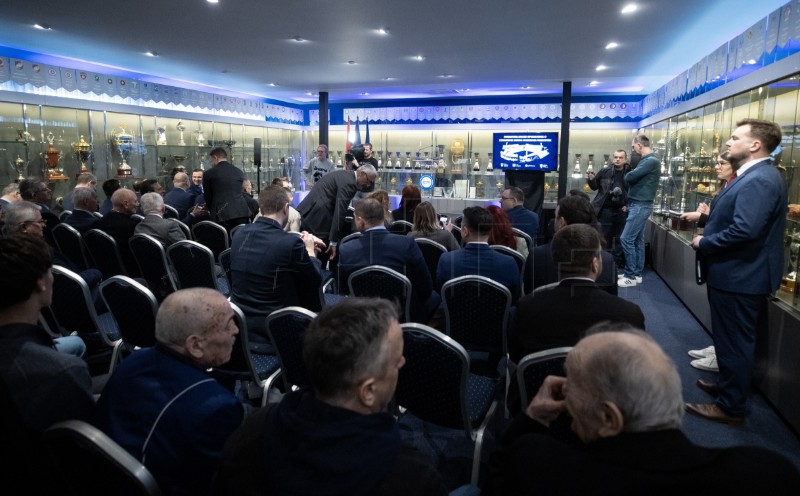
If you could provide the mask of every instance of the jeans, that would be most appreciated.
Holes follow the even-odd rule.
[[[628,209],[628,217],[620,239],[625,259],[624,276],[631,279],[637,276],[642,276],[644,265],[645,254],[644,231],[646,223],[652,212],[652,203],[630,203]]]

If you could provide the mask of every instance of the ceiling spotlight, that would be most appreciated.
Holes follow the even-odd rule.
[[[370,94],[367,92],[360,92],[362,93],[358,93],[362,96],[367,96]]]
[[[603,65],[599,65],[596,67],[596,71],[602,71],[606,69],[607,69],[607,67]]]
[[[311,96],[314,97],[319,95],[311,92],[307,92],[306,94],[307,96]]]
[[[382,80],[385,81],[391,81],[396,79],[392,77],[391,77],[383,77]]]
[[[625,5],[621,11],[622,14],[629,14],[635,12],[638,8],[637,4],[631,3],[626,5]]]
[[[615,42],[611,42],[607,44],[605,48],[608,50],[613,49],[618,47],[618,44]]]
[[[442,74],[438,77],[443,78],[451,78],[455,76],[451,74],[450,74]]]
[[[591,87],[597,86],[601,83],[599,81],[593,80],[587,85]]]
[[[532,89],[532,87],[530,86],[524,86],[522,87],[521,88],[521,89],[526,90]]]
[[[390,32],[389,28],[382,27],[377,29],[378,34],[385,35],[389,35],[390,33]]]
[[[158,57],[159,55],[159,53],[154,51],[149,51],[145,53],[146,56],[153,57]]]
[[[299,36],[295,36],[291,39],[294,41],[299,43],[304,42],[307,40]]]
[[[216,4],[220,1],[218,0],[207,0],[207,2],[212,4]]]
[[[51,26],[49,24],[43,23],[36,23],[35,25],[34,23],[34,28],[42,30],[51,30]]]
[[[422,55],[417,55],[413,57],[414,60],[418,61],[422,61],[426,58]]]
[[[747,62],[747,64],[752,65],[756,64],[758,62],[754,59],[749,59]]]
[[[273,87],[277,87],[278,85],[272,82],[271,82],[267,84],[268,86]]]

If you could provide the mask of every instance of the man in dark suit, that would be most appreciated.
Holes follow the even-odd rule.
[[[372,189],[377,175],[374,167],[370,165],[361,166],[357,171],[338,170],[327,173],[315,183],[314,187],[296,208],[302,216],[302,229],[311,232],[328,244],[328,253],[331,260],[336,258],[336,247],[340,239],[340,234],[344,226],[349,204],[357,191],[368,191]]]
[[[554,262],[550,243],[546,243],[531,250],[526,261],[523,276],[523,282],[526,294],[540,287],[560,281],[558,266]],[[555,211],[554,228],[555,232],[568,225],[583,224],[598,226],[594,209],[586,196],[580,195],[570,195],[564,197],[559,201]],[[618,295],[616,272],[616,266],[612,254],[604,249],[601,254],[602,270],[596,281],[597,286],[614,295]]]
[[[299,237],[283,230],[288,218],[289,205],[288,196],[282,187],[273,185],[259,192],[259,202],[262,215],[252,223],[244,226],[238,230],[231,247],[231,272],[232,284],[231,301],[239,305],[245,315],[252,342],[265,344],[268,340],[264,320],[272,311],[289,306],[300,306],[316,312],[321,309],[320,290],[322,281],[321,264],[316,256],[314,236],[304,231]]]
[[[513,258],[495,251],[488,246],[488,238],[493,222],[492,214],[485,208],[476,206],[464,209],[461,227],[461,237],[464,244],[463,249],[443,253],[439,260],[436,273],[436,288],[440,291],[443,285],[451,279],[465,275],[477,275],[487,277],[507,287],[511,293],[514,304],[520,296],[520,276],[518,267]]]
[[[506,212],[513,227],[525,232],[531,239],[535,243],[537,239],[539,228],[539,217],[537,213],[524,207],[524,192],[519,187],[508,187],[501,195],[500,207]]]
[[[518,300],[513,330],[509,342],[510,357],[515,363],[528,354],[552,348],[575,345],[587,328],[601,321],[624,321],[640,329],[645,329],[644,315],[636,304],[609,294],[594,284],[603,269],[600,259],[602,250],[600,233],[593,227],[585,224],[575,224],[558,229],[551,243],[553,258],[560,269],[560,283],[542,287]]]
[[[707,419],[727,423],[742,423],[748,412],[747,402],[753,371],[756,338],[767,326],[768,299],[779,287],[783,271],[784,229],[788,202],[786,185],[779,171],[769,160],[769,155],[781,142],[781,132],[776,123],[754,119],[741,120],[726,144],[731,164],[737,171],[737,177],[717,195],[703,234],[692,239],[692,246],[701,253],[707,264],[708,272],[706,277],[714,343],[720,375],[717,384],[698,379],[698,387],[717,397],[714,404],[686,404],[689,412]]]
[[[141,201],[141,208],[145,215],[143,220],[137,224],[134,230],[135,234],[146,234],[152,236],[159,241],[166,247],[178,241],[185,240],[186,236],[177,222],[163,218],[164,208],[163,198],[160,194],[153,192],[142,194]]]
[[[694,445],[681,431],[683,403],[680,377],[674,364],[653,339],[643,332],[618,324],[584,337],[569,353],[566,360],[566,377],[548,376],[524,412],[516,417],[500,441],[489,462],[489,473],[481,494],[493,495],[572,494],[590,495],[603,494],[795,494],[800,490],[800,474],[791,462],[779,454],[757,447],[709,448]]]
[[[73,192],[74,209],[71,214],[64,218],[63,222],[75,228],[79,233],[83,234],[90,229],[95,228],[99,219],[94,214],[97,210],[98,204],[96,191],[89,188],[76,188]]]
[[[58,216],[53,213],[49,207],[52,196],[52,191],[46,182],[33,178],[28,178],[20,182],[19,187],[20,195],[22,199],[33,203],[37,205],[46,224],[44,228],[44,239],[52,246],[56,246],[52,236],[52,230],[54,226],[60,223]]]
[[[64,210],[69,210],[71,211],[77,208],[74,196],[75,191],[86,188],[96,191],[97,180],[95,175],[87,172],[88,173],[83,173],[78,176],[75,187],[64,196],[62,202],[62,206]]]
[[[203,187],[203,179],[204,173],[203,169],[197,168],[192,171],[191,180],[192,184],[190,186],[189,191],[197,197],[204,194]]]
[[[136,210],[139,203],[135,194],[132,190],[124,189],[118,189],[111,195],[112,210],[96,223],[96,227],[115,239],[120,256],[129,275],[139,275],[139,269],[130,249],[129,240],[134,235],[135,227],[141,221],[132,217]]]
[[[346,288],[349,276],[357,270],[372,265],[380,265],[404,274],[410,280],[412,287],[411,317],[413,321],[427,324],[441,302],[439,295],[434,291],[430,274],[421,251],[413,238],[390,233],[385,228],[383,207],[377,199],[367,198],[360,201],[355,207],[355,226],[363,235],[340,246],[337,283],[340,290]],[[314,188],[315,191],[322,182],[334,172],[325,176]]]
[[[164,197],[164,203],[171,206],[177,210],[179,219],[184,219],[187,215],[189,211],[193,206],[195,201],[195,195],[189,190],[189,177],[186,173],[178,172],[173,178],[173,187]]]
[[[204,172],[203,183],[205,202],[212,220],[222,225],[229,231],[232,227],[249,222],[250,212],[242,194],[243,190],[244,173],[227,161],[227,153],[224,148],[219,147],[213,149],[210,153],[212,168]]]

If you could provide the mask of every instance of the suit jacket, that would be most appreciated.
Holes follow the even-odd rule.
[[[244,173],[240,170],[226,161],[222,161],[210,169],[204,172],[203,185],[205,200],[211,219],[216,222],[221,223],[234,219],[250,217],[250,211],[243,197],[243,187]]]
[[[357,191],[356,177],[354,171],[336,170],[326,174],[316,182],[314,186],[297,208],[302,217],[304,229],[309,231],[321,238],[333,242],[339,242],[340,234],[344,227],[349,203]]]
[[[103,231],[115,240],[121,258],[130,276],[139,274],[139,268],[129,246],[129,240],[135,233],[135,229],[140,221],[126,214],[118,212],[112,210],[97,222],[95,228]]]
[[[524,268],[523,279],[525,291],[529,293],[540,287],[558,282],[560,278],[552,255],[551,242],[536,247],[529,252]],[[602,272],[596,282],[598,286],[613,295],[618,295],[616,267],[612,254],[601,249]]]
[[[791,462],[781,455],[758,447],[707,448],[695,445],[678,429],[622,434],[585,444],[576,439],[559,440],[553,437],[547,428],[524,415],[519,415],[511,424],[489,461],[489,473],[481,494],[492,495],[574,494],[587,495],[632,495],[649,494],[664,495],[687,494],[797,494],[800,489],[800,474]]]
[[[509,343],[509,351],[511,359],[516,362],[528,354],[552,348],[575,345],[587,328],[596,323],[605,320],[627,322],[640,329],[644,329],[645,321],[644,316],[638,305],[603,291],[591,280],[580,278],[566,278],[556,285],[543,287],[521,298],[517,303],[517,307]]]
[[[537,213],[530,210],[521,205],[518,205],[513,208],[506,211],[506,213],[510,220],[513,227],[519,229],[529,235],[534,242],[535,243],[538,236],[539,226],[539,217]]]
[[[299,306],[318,312],[321,304],[319,293],[322,281],[320,261],[315,257],[309,257],[302,241],[297,235],[285,232],[277,222],[269,218],[260,217],[255,221],[240,228],[232,242],[231,251],[231,271],[232,285],[231,300],[241,307],[247,319],[248,329],[266,341],[265,319],[272,311],[289,306]]]
[[[61,222],[57,215],[52,212],[50,208],[46,205],[42,204],[37,204],[40,210],[42,217],[46,223],[44,230],[44,238],[51,246],[55,247],[55,242],[52,236],[52,230],[55,226]]]
[[[79,233],[83,234],[90,229],[95,228],[99,219],[90,212],[85,210],[75,210],[62,221],[63,222],[75,228]]]
[[[260,213],[260,208],[257,200],[251,196],[243,192],[243,196],[247,204],[250,213],[249,218],[251,223],[255,217]]]
[[[158,240],[166,247],[177,241],[185,240],[186,238],[183,231],[177,223],[154,214],[147,214],[136,226],[134,230],[134,234],[145,234],[153,236]]]
[[[179,219],[183,219],[187,214],[189,209],[194,206],[195,196],[190,190],[185,190],[176,186],[170,190],[164,197],[164,203],[171,206],[177,210]]]
[[[495,252],[488,244],[480,243],[467,243],[462,249],[445,253],[439,259],[436,276],[436,289],[441,292],[442,285],[450,280],[465,275],[478,275],[487,277],[507,287],[512,294],[512,302],[516,302],[520,294],[520,274],[517,264],[512,257]]]
[[[739,175],[715,197],[713,207],[709,215],[699,246],[708,266],[707,284],[717,289],[746,294],[768,294],[778,290],[783,272],[784,233],[788,202],[786,185],[778,170],[766,159],[755,164]]]
[[[343,244],[339,247],[338,282],[339,288],[343,289],[347,288],[347,281],[350,275],[357,270],[372,265],[379,265],[387,267],[403,274],[410,279],[412,287],[412,297],[419,302],[425,302],[431,296],[433,289],[432,279],[421,251],[413,238],[391,233],[385,229],[379,228],[364,232],[362,236]],[[326,177],[336,173],[331,173],[323,177],[322,182]],[[314,189],[320,186],[318,182]]]

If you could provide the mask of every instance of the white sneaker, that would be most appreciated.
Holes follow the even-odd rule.
[[[702,358],[706,358],[710,356],[715,356],[715,349],[714,345],[712,345],[700,350],[690,350],[687,354],[691,357],[699,359]]]
[[[717,363],[716,355],[712,355],[705,358],[697,359],[690,362],[692,366],[698,369],[709,371],[718,372],[719,370]]]
[[[631,279],[624,277],[619,279],[617,283],[618,287],[632,287],[636,286],[637,283],[635,279]]]
[[[643,280],[642,276],[636,276],[632,279],[638,284],[640,284],[644,281]],[[623,272],[623,274],[618,275],[618,280],[624,279],[626,277]]]

